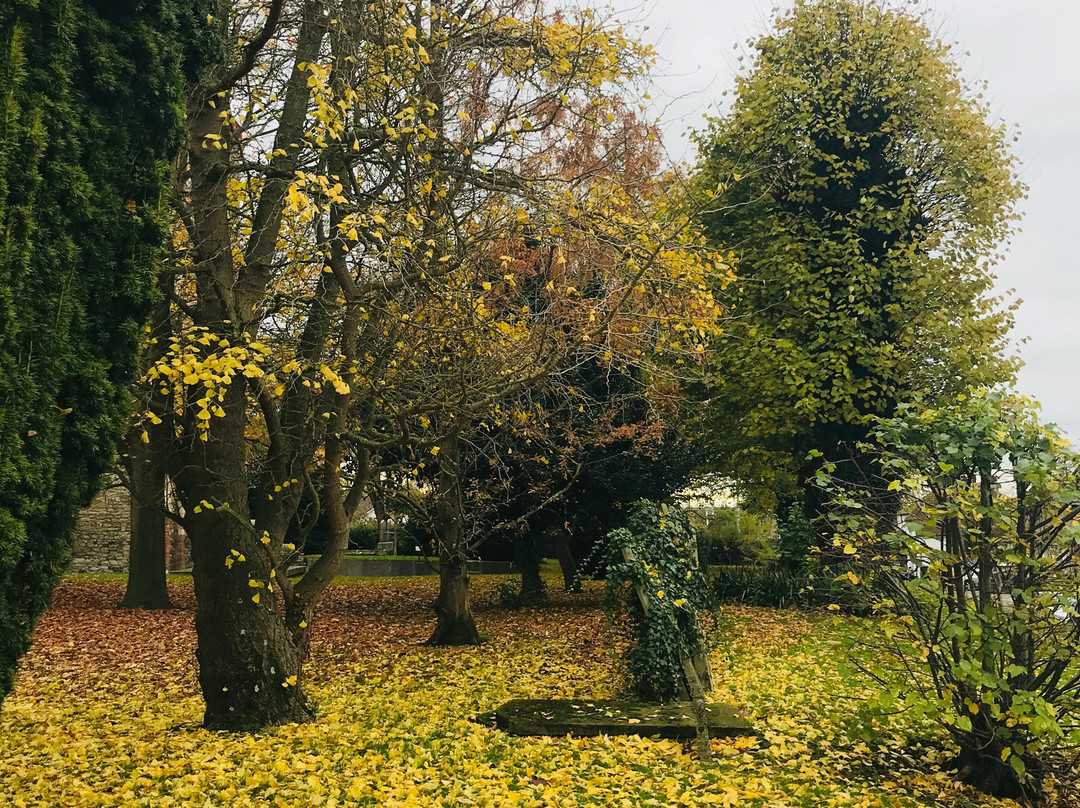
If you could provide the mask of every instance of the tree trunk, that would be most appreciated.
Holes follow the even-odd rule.
[[[157,464],[152,462],[148,452],[133,450],[129,470],[130,500],[129,510],[130,515],[129,560],[126,592],[120,604],[120,608],[163,609],[171,607],[166,584],[165,499],[165,471]],[[128,446],[133,447],[136,441],[129,439]]]
[[[545,586],[540,573],[543,556],[542,548],[532,533],[519,537],[514,541],[515,561],[520,572],[521,578],[519,601],[521,605],[528,606],[539,604],[546,599]]]
[[[582,592],[582,584],[575,560],[570,547],[570,532],[565,524],[557,528],[554,535],[554,546],[563,576],[565,592]]]
[[[444,550],[440,552],[440,590],[435,605],[437,616],[436,628],[426,644],[432,646],[445,646],[478,645],[481,641],[471,610],[469,600],[469,577],[466,557],[462,554],[451,555]]]
[[[994,736],[991,729],[975,732],[963,743],[960,753],[943,768],[950,769],[955,768],[957,779],[991,796],[1013,799],[1030,804],[1039,801],[1043,770],[1038,760],[1033,756],[1024,757],[1026,768],[1024,777],[1017,774],[1010,763],[1001,759],[1002,752],[1009,744]]]
[[[454,429],[439,444],[438,490],[434,526],[439,547],[440,569],[440,590],[435,605],[437,625],[427,644],[432,646],[453,645],[475,645],[481,642],[469,604],[469,579],[465,541],[463,534],[463,499],[460,484],[460,445],[458,432]]]
[[[166,469],[162,453],[167,439],[162,420],[172,408],[171,396],[160,392],[157,385],[139,384],[135,388],[139,408],[158,414],[158,427],[151,423],[131,427],[126,436],[124,457],[128,474],[130,505],[129,563],[126,594],[120,604],[122,608],[162,609],[171,607],[166,585]],[[149,338],[140,361],[140,374],[144,374],[167,354],[171,334],[170,297],[175,281],[168,272],[159,272],[157,282],[160,297],[151,311]]]
[[[269,589],[270,571],[247,530],[228,514],[204,513],[190,520],[189,534],[192,541],[193,570],[197,607],[195,624],[198,641],[199,680],[206,704],[204,724],[208,729],[241,731],[288,723],[312,721],[314,716],[299,685],[303,654],[280,615],[274,592]]]
[[[246,395],[242,384],[232,384],[225,395],[224,416],[213,419],[208,441],[193,440],[188,464],[175,477],[186,511],[185,525],[190,539],[197,610],[195,622],[200,683],[206,706],[204,725],[209,729],[248,731],[275,725],[313,720],[313,713],[303,694],[299,679],[303,660],[302,633],[299,641],[287,626],[278,604],[274,570],[267,546],[261,542],[250,522],[247,503],[248,489],[244,435]]]

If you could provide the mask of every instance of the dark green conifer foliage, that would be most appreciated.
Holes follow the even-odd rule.
[[[0,627],[0,698],[12,689],[17,661],[28,646],[31,632],[68,562],[76,514],[94,495],[115,451],[115,441],[130,416],[128,392],[166,228],[163,200],[178,135],[180,85],[177,20],[167,0],[17,0],[0,5]]]

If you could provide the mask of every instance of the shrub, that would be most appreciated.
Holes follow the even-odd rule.
[[[721,507],[710,510],[707,518],[691,513],[691,521],[710,564],[735,565],[769,565],[775,560],[776,554],[771,545],[772,516],[747,512],[737,508]]]
[[[379,528],[376,521],[367,521],[351,525],[349,532],[349,550],[371,552],[375,550],[379,541]]]
[[[710,569],[713,591],[718,602],[735,601],[749,605],[771,608],[798,608],[805,609],[833,607],[847,614],[868,615],[872,609],[865,591],[842,586],[831,572],[817,571],[794,571],[778,567],[742,566],[718,566]]]
[[[796,571],[805,569],[810,559],[811,549],[815,541],[813,527],[800,504],[795,503],[784,509],[777,521],[776,540],[776,550],[780,564],[785,570]]]
[[[882,617],[872,663],[861,666],[882,686],[876,704],[927,715],[946,729],[961,750],[956,762],[960,779],[992,793],[1035,799],[1056,750],[1080,746],[1077,718],[1080,706],[1080,613],[1076,610],[1080,587],[1076,558],[1080,535],[1080,458],[1054,430],[1040,426],[1027,400],[980,391],[946,409],[903,408],[894,419],[874,421],[871,445],[863,447],[888,481],[885,491],[850,490],[838,485],[830,467],[818,476],[834,493],[835,546],[865,568],[862,577],[852,573],[851,582],[863,587],[868,579],[884,594],[878,605]]]

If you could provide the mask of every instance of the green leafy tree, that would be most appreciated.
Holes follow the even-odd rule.
[[[731,111],[699,135],[700,161],[695,182],[696,200],[711,238],[734,249],[741,281],[716,295],[732,316],[713,348],[714,365],[701,426],[712,438],[718,470],[743,483],[743,500],[783,512],[800,499],[810,519],[822,511],[813,487],[806,484],[818,462],[804,461],[812,448],[835,461],[866,435],[862,420],[867,415],[886,416],[916,395],[941,401],[971,386],[1011,380],[1017,364],[1005,342],[1013,311],[993,296],[990,264],[1017,217],[1013,208],[1021,192],[1005,127],[991,122],[980,94],[965,83],[950,51],[921,20],[879,1],[799,0],[757,44],[753,66],[739,78]]]
[[[877,618],[871,626],[871,654],[856,657],[881,687],[871,706],[928,716],[946,729],[960,750],[955,762],[959,778],[988,792],[1035,800],[1059,753],[1080,747],[1080,674],[1075,663],[1080,653],[1080,569],[1076,563],[1080,529],[1080,458],[1053,429],[1041,426],[1029,401],[981,391],[942,408],[903,407],[897,417],[875,422],[866,451],[899,499],[905,519],[902,529],[881,533],[876,492],[847,484],[831,463],[818,475],[833,495],[834,544],[863,569],[846,575],[852,583],[880,593]]]
[[[79,2],[43,1],[6,3],[0,10],[0,233],[0,425],[0,683],[0,698],[12,688],[16,662],[29,645],[31,631],[68,561],[76,515],[97,490],[99,478],[112,462],[116,439],[131,412],[127,392],[150,299],[163,236],[162,195],[170,158],[177,144],[179,55],[176,43],[177,22],[168,3],[139,0]]]

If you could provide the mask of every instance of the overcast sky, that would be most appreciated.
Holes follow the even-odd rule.
[[[1080,154],[1080,60],[1076,49],[1080,33],[1080,5],[1062,0],[941,0],[919,4],[930,11],[946,41],[959,41],[958,53],[970,52],[963,65],[966,78],[989,81],[988,96],[994,116],[1021,128],[1021,137],[1015,148],[1023,164],[1021,177],[1029,187],[1029,198],[1022,202],[1023,221],[1004,261],[996,267],[1001,292],[1014,288],[1022,301],[1014,336],[1029,339],[1019,350],[1025,364],[1019,375],[1018,391],[1042,402],[1044,420],[1057,423],[1075,443],[1080,443]],[[644,8],[619,14],[622,19],[636,19],[649,26],[643,38],[655,44],[661,58],[654,97],[664,121],[665,143],[673,158],[693,159],[693,151],[682,134],[690,126],[701,126],[703,112],[715,112],[723,90],[732,88],[740,54],[750,55],[745,41],[766,30],[774,3],[749,0],[655,0]]]

